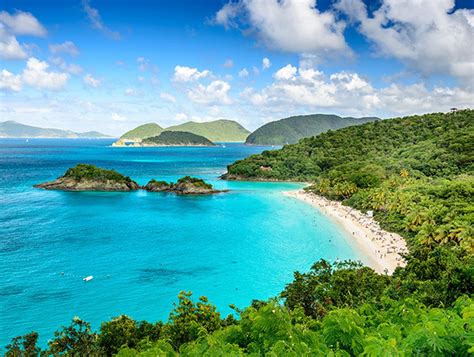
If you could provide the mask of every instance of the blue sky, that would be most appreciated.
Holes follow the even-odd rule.
[[[341,115],[387,117],[446,110],[452,107],[472,107],[474,100],[474,14],[471,1],[435,0],[390,0],[368,1],[357,0],[241,1],[106,1],[92,0],[44,1],[3,0],[0,5],[0,120],[15,120],[29,124],[82,131],[97,130],[117,135],[141,123],[154,122],[167,126],[191,120],[204,121],[222,118],[235,119],[251,130],[266,122],[292,115],[315,113],[333,113]]]

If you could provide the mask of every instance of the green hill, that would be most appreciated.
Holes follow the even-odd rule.
[[[5,121],[0,123],[0,137],[7,138],[105,138],[110,136],[94,131],[83,133],[79,133],[68,130],[55,129],[49,128],[43,128],[21,124],[15,121]]]
[[[128,140],[132,141],[139,142],[146,138],[157,136],[161,133],[164,129],[155,123],[147,123],[149,124],[144,124],[137,127],[127,132],[121,136],[119,140]]]
[[[148,138],[143,139],[140,144],[146,146],[213,146],[216,145],[206,138],[202,136],[187,132],[175,131],[163,131],[160,135]]]
[[[259,145],[281,145],[294,143],[298,142],[301,138],[314,136],[329,130],[334,130],[349,126],[362,124],[379,119],[374,117],[357,118],[347,117],[340,117],[336,115],[315,114],[313,115],[295,116],[268,123],[259,128],[249,135],[246,140],[246,144]]]
[[[213,142],[243,142],[250,132],[238,123],[235,121],[222,119],[214,121],[201,123],[193,122],[188,122],[178,125],[166,128],[167,131],[183,131],[192,133],[203,136],[212,141]]]

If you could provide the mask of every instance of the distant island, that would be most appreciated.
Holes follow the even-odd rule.
[[[165,131],[157,136],[152,137],[143,139],[141,142],[134,143],[133,146],[216,146],[213,142],[202,136],[187,132],[177,131]]]
[[[114,170],[103,169],[89,164],[78,164],[75,167],[68,169],[64,175],[53,181],[38,184],[33,187],[49,190],[70,191],[107,191],[120,192],[133,191],[141,189],[152,192],[173,192],[180,195],[199,195],[219,193],[224,191],[214,189],[212,185],[207,183],[201,179],[188,176],[182,177],[175,183],[168,183],[164,181],[150,180],[145,186],[141,186],[130,178],[119,173]]]
[[[380,118],[372,117],[357,118],[349,117],[341,117],[336,115],[316,114],[310,115],[294,116],[271,122],[265,124],[250,134],[244,143],[251,145],[279,145],[292,144],[297,142],[302,138],[315,136],[320,134],[329,130],[334,130],[349,126],[358,125],[377,120]]]
[[[184,132],[203,137],[211,142],[244,142],[250,132],[238,123],[235,121],[222,119],[220,120],[200,123],[194,122],[189,122],[174,126],[169,127],[165,129],[155,123],[150,123],[139,126],[123,134],[112,146],[121,146],[132,145],[143,142],[146,139],[159,136],[162,132]]]
[[[0,123],[0,138],[110,138],[110,136],[96,131],[92,131],[80,133],[66,130],[47,128],[43,128],[22,124],[15,121],[5,121]]]

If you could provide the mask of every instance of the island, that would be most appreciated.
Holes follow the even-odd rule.
[[[156,180],[152,179],[145,186],[141,186],[130,178],[119,173],[114,170],[107,170],[88,164],[79,164],[74,167],[67,170],[65,174],[53,181],[37,184],[33,187],[49,190],[72,191],[115,191],[119,192],[140,190],[141,189],[152,192],[172,192],[181,195],[201,195],[227,192],[227,190],[215,190],[212,185],[207,183],[203,180],[198,178],[187,176],[180,178],[176,183]]]
[[[213,194],[217,193],[226,192],[225,190],[218,190],[214,189],[212,185],[207,183],[202,179],[186,176],[179,179],[176,183],[170,182],[153,180],[149,181],[147,185],[144,186],[144,189],[151,192],[173,192],[179,195],[194,195]]]
[[[140,185],[139,185],[128,177],[121,174],[113,170],[107,170],[88,164],[78,164],[75,167],[68,169],[64,175],[53,181],[34,185],[34,187],[49,190],[76,191],[132,191],[140,189]]]
[[[177,131],[165,131],[157,136],[152,137],[143,139],[141,142],[134,143],[133,146],[198,146],[217,146],[208,139],[202,136],[195,134],[187,132]]]

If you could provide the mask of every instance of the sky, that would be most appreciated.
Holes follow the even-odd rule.
[[[81,131],[97,130],[112,135],[118,135],[143,123],[155,122],[164,127],[190,121],[200,122],[225,118],[236,120],[251,131],[267,122],[294,115],[321,113],[332,113],[343,116],[378,116],[384,118],[468,107],[474,107],[474,13],[472,1],[437,0],[266,0],[216,1],[34,0],[1,0],[0,5],[0,121],[14,120],[25,124]]]

